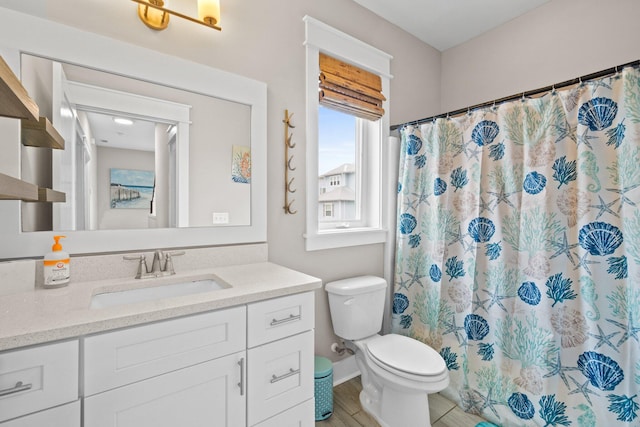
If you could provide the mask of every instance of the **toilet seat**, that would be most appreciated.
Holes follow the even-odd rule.
[[[366,349],[371,361],[381,368],[398,376],[418,381],[435,381],[447,374],[447,367],[442,357],[434,349],[419,341],[408,337],[396,334],[380,336],[366,343]]]

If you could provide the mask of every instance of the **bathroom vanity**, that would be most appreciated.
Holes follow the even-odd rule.
[[[314,289],[321,287],[318,279],[268,262],[200,270],[195,276],[214,277],[225,285],[216,290],[130,303],[125,300],[106,308],[90,308],[94,295],[125,291],[130,287],[160,287],[194,277],[194,273],[147,281],[124,279],[78,283],[56,290],[39,290],[0,297],[0,396],[0,427],[51,426],[132,426],[246,426],[273,427],[314,425],[313,375],[314,329]]]

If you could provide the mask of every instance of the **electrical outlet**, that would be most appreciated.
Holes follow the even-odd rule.
[[[213,212],[212,219],[213,224],[228,224],[229,220],[229,216],[228,212]]]

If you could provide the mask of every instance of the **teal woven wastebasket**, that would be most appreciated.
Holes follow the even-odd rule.
[[[332,364],[330,360],[324,357],[316,356],[314,373],[315,383],[314,391],[315,399],[315,420],[318,421],[324,420],[330,417],[333,412],[333,377]]]

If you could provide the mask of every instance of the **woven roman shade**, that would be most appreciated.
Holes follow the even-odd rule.
[[[320,68],[319,85],[319,99],[320,105],[358,117],[374,121],[380,119],[384,114],[382,104],[386,99],[382,93],[381,77],[377,75],[324,54],[320,52],[319,61]]]

